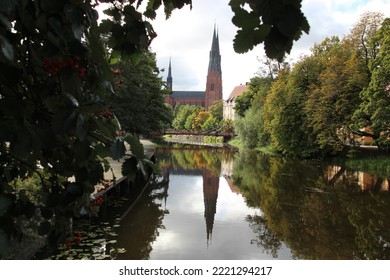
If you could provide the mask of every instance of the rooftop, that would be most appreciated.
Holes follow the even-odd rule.
[[[180,98],[202,98],[202,100],[205,96],[205,91],[173,91],[172,95],[171,95],[172,97],[177,99]]]
[[[248,90],[248,89],[247,85],[241,85],[234,87],[234,88],[229,97],[227,100],[227,101],[231,101],[239,96]]]

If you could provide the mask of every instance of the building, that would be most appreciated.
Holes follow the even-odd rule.
[[[222,90],[222,80],[221,61],[221,57],[219,47],[219,40],[217,31],[214,26],[214,31],[210,53],[208,71],[206,83],[206,87],[205,91],[177,91],[173,90],[173,80],[172,76],[171,59],[169,63],[167,82],[168,88],[172,90],[172,94],[165,96],[165,102],[173,106],[175,106],[178,102],[182,105],[196,105],[208,108],[216,101],[221,100],[223,95]]]
[[[224,100],[223,111],[223,119],[228,119],[235,120],[236,118],[237,117],[234,109],[235,105],[236,98],[238,97],[248,90],[248,89],[247,85],[239,85],[234,88],[229,97],[225,102]]]

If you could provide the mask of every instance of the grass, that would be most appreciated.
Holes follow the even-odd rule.
[[[244,148],[243,147],[239,139],[238,138],[234,138],[232,139],[228,142],[228,146],[229,145],[236,148],[240,149]]]

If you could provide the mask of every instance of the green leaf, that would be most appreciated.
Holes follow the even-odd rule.
[[[84,166],[88,164],[89,158],[89,157],[91,153],[90,143],[87,141],[77,141],[76,143],[75,141],[74,148],[73,146],[75,156],[75,160],[78,166]]]
[[[103,19],[99,26],[99,31],[104,34],[104,33],[108,33],[111,32],[112,26],[113,26],[113,22],[112,21],[108,19],[104,19],[104,21]]]
[[[45,235],[49,233],[51,228],[51,223],[47,221],[43,221],[38,227],[38,233],[41,235]]]
[[[146,169],[145,166],[142,161],[139,161],[138,164],[139,167],[142,173],[142,174],[146,180],[146,177],[148,174]]]
[[[112,125],[114,126],[117,131],[121,131],[122,130],[121,127],[120,123],[118,119],[114,113],[113,116],[111,120]]]
[[[77,118],[76,127],[77,134],[78,138],[82,141],[86,138],[88,131],[87,122],[85,121],[85,117],[81,114],[79,114]]]
[[[144,13],[145,16],[152,19],[155,19],[156,15],[156,10],[161,6],[162,2],[161,0],[149,0],[147,5],[146,10]]]
[[[79,107],[79,103],[75,97],[69,93],[67,92],[64,93],[64,94],[71,102],[75,107]]]
[[[57,1],[49,0],[41,0],[39,1],[42,9],[43,10],[46,12],[60,12],[62,9],[64,4],[64,0],[55,0]]]
[[[148,167],[152,168],[154,174],[162,175],[161,170],[158,164],[153,163],[152,161],[146,158],[142,160]]]
[[[3,196],[0,196],[0,216],[2,216],[6,213],[8,209],[11,204],[11,200]]]
[[[136,176],[137,164],[138,164],[136,159],[135,157],[131,157],[129,158],[128,158],[123,162],[121,170],[123,176],[126,176],[130,181],[134,181]]]
[[[48,20],[48,23],[51,28],[57,35],[63,39],[65,38],[63,36],[64,32],[64,28],[61,22],[58,18],[52,17],[51,16]]]
[[[108,159],[103,159],[102,161],[104,169],[104,172],[108,172],[109,171],[111,166],[110,167],[110,163]]]
[[[10,20],[2,14],[0,14],[0,22],[4,23],[3,24],[6,28],[6,29],[10,30],[12,27]]]
[[[253,47],[263,42],[268,35],[272,26],[264,24],[260,25],[258,29],[254,30],[250,29],[246,29],[238,30],[234,40],[233,46],[235,51],[238,53],[243,53],[248,52],[248,51],[253,49]]]
[[[9,60],[13,60],[14,56],[14,51],[12,46],[4,36],[0,35],[0,40],[1,50],[4,56]]]
[[[81,195],[83,193],[83,189],[81,185],[77,183],[71,183],[66,186],[66,188],[67,192],[74,195]]]
[[[282,20],[277,24],[279,30],[284,36],[289,37],[294,37],[301,29],[301,23],[304,18],[303,14],[299,11],[301,10],[290,9],[289,11],[288,9],[288,14],[284,16]]]
[[[98,157],[100,159],[104,159],[111,156],[110,151],[105,145],[104,145],[100,143],[93,145],[92,151],[93,153],[92,157]]]
[[[0,83],[3,85],[10,85],[12,86],[19,82],[21,71],[22,73],[21,69],[19,69],[13,66],[14,65],[7,64],[0,62],[0,72],[2,73],[0,76]],[[1,104],[1,99],[0,102]],[[1,38],[1,34],[0,36]]]
[[[52,124],[53,130],[57,133],[61,135],[68,133],[69,133],[72,128],[74,128],[76,117],[76,111],[72,109],[65,109],[59,110],[54,114]]]
[[[0,229],[0,255],[3,256],[7,256],[9,253],[11,248],[10,247],[10,243],[6,233],[4,231]]]
[[[69,4],[65,4],[64,11],[67,18],[71,23],[72,27],[72,30],[74,35],[77,40],[81,41],[84,31],[84,22],[83,15],[80,9],[73,5]]]
[[[289,39],[281,34],[276,28],[272,28],[270,34],[264,43],[264,48],[267,56],[272,59],[277,59],[278,61],[282,61],[285,54],[286,53],[290,53],[292,46],[292,39]]]
[[[4,13],[9,14],[11,13],[15,6],[18,2],[19,1],[11,0],[1,0],[0,3],[0,11]]]
[[[41,215],[44,219],[48,219],[47,220],[52,218],[53,217],[53,213],[50,209],[46,207],[43,207],[40,209]]]
[[[245,29],[255,29],[256,27],[260,25],[260,18],[255,13],[246,11],[247,10],[241,9],[236,9],[235,14],[232,19],[233,24],[234,24],[238,27]]]
[[[239,8],[245,4],[245,0],[232,0],[229,2],[229,6],[231,6],[231,9],[234,10],[238,8]]]
[[[117,138],[114,142],[111,147],[111,156],[113,160],[118,160],[124,156],[126,151],[125,146],[123,142],[120,138]]]
[[[128,143],[130,146],[131,151],[134,156],[139,159],[141,159],[145,157],[144,147],[137,137],[136,137],[133,135],[129,134],[125,136],[124,141]]]
[[[94,186],[95,185],[99,183],[104,177],[104,173],[103,166],[99,163],[101,162],[96,162],[90,167],[89,178],[89,183]]]

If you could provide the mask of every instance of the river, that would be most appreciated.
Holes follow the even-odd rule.
[[[235,152],[231,149],[173,145],[156,148],[156,156],[161,172],[134,201],[134,195],[123,191],[115,195],[114,207],[107,206],[102,212],[103,222],[88,229],[80,229],[77,246],[63,246],[58,253],[50,258],[87,259],[178,259],[183,260],[202,259],[390,259],[390,216],[389,179],[356,170],[349,170],[341,165],[311,160],[306,161],[269,156],[254,152]]]

